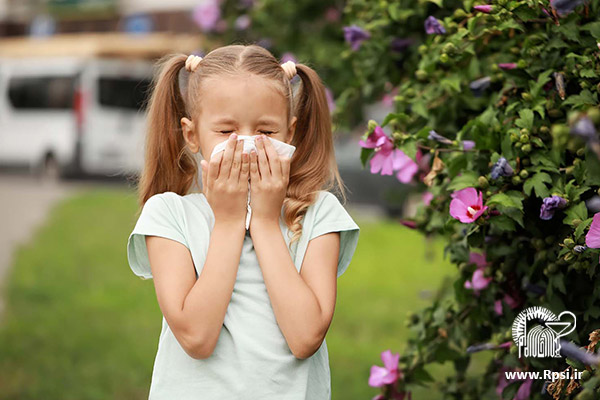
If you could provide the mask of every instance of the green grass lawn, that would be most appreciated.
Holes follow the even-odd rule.
[[[137,208],[134,193],[125,189],[98,189],[78,194],[57,205],[46,224],[37,232],[31,242],[17,250],[15,261],[4,287],[6,309],[0,327],[0,399],[146,399],[161,326],[161,314],[156,299],[152,281],[142,281],[131,272],[126,260],[126,240],[134,225]],[[445,275],[453,274],[455,269],[442,259],[442,242],[425,242],[422,235],[394,222],[367,222],[356,218],[361,230],[358,248],[349,269],[339,280],[335,315],[326,339],[330,355],[333,400],[370,399],[380,391],[367,385],[371,364],[381,365],[380,353],[387,349],[401,353],[408,333],[404,325],[406,314],[427,305],[422,290],[434,290]],[[433,392],[421,397],[417,391],[414,398],[435,398]],[[436,373],[447,373],[449,369],[441,367]]]

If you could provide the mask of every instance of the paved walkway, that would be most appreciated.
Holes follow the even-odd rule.
[[[2,221],[0,232],[0,319],[2,318],[4,307],[3,291],[5,279],[14,260],[14,253],[16,248],[27,241],[39,226],[44,222],[49,210],[59,200],[71,192],[75,186],[67,184],[40,181],[31,176],[15,174],[0,174],[0,221]]]

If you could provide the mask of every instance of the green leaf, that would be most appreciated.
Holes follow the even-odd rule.
[[[581,27],[582,30],[588,30],[593,37],[597,40],[600,40],[600,22],[592,22],[587,24],[586,24]]]
[[[500,205],[504,207],[509,207],[516,208],[522,211],[522,194],[515,195],[515,191],[511,191],[504,193],[499,193],[495,194],[489,198],[486,204],[489,205]]]
[[[374,149],[364,148],[362,148],[360,156],[360,158],[363,168],[366,166],[368,160],[370,155],[373,153],[374,153]]]
[[[533,97],[537,97],[540,91],[543,87],[550,79],[551,74],[554,72],[553,69],[548,69],[538,75],[538,79],[534,84],[533,81],[530,85],[530,90],[531,94]]]
[[[587,208],[585,202],[581,201],[572,205],[565,210],[566,217],[563,219],[563,223],[571,225],[574,218],[575,219],[586,220],[588,217],[588,213]]]
[[[524,227],[523,218],[523,207],[522,203],[524,196],[522,192],[512,190],[505,193],[498,193],[490,197],[485,205],[495,205],[499,212],[509,217],[518,223],[522,227]]]
[[[434,379],[424,367],[425,366],[421,365],[412,370],[412,377],[415,381],[424,382],[429,382],[434,381]]]
[[[591,223],[593,219],[594,218],[588,218],[580,223],[575,230],[574,234],[575,238],[575,239],[579,239],[582,235],[585,230]]]
[[[491,218],[490,221],[493,227],[501,231],[508,232],[513,232],[515,229],[515,225],[514,220],[505,215],[499,215]]]
[[[450,92],[454,91],[456,93],[460,93],[460,85],[461,81],[460,76],[456,75],[454,75],[449,77],[442,79],[440,83],[442,87],[446,88],[444,89],[449,89]]]
[[[381,127],[385,127],[388,123],[398,118],[399,114],[389,113],[384,119],[380,125]]]
[[[526,180],[523,186],[525,193],[529,196],[531,195],[532,187],[535,191],[537,197],[542,198],[549,196],[549,191],[545,183],[552,183],[552,179],[547,173],[543,172],[538,172],[530,178]]]
[[[587,146],[585,157],[585,183],[591,186],[600,185],[600,161],[594,152]]]
[[[586,89],[582,91],[577,95],[572,95],[567,98],[562,104],[563,106],[568,105],[580,106],[587,105],[595,105],[598,101],[598,97],[597,93],[593,94],[590,90]]]
[[[533,125],[534,118],[534,114],[532,110],[530,109],[523,109],[519,111],[519,114],[520,118],[515,121],[515,125],[516,125],[521,128],[531,129]]]
[[[404,141],[399,147],[402,151],[414,161],[416,161],[417,143],[416,139],[410,138]]]
[[[463,189],[467,187],[474,187],[478,185],[478,181],[479,175],[471,171],[466,171],[461,174],[462,175],[454,177],[451,182],[448,186],[448,189],[455,191]]]

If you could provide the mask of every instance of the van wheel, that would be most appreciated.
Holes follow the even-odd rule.
[[[57,161],[54,156],[50,154],[45,159],[42,166],[40,173],[40,180],[44,182],[57,182],[61,175],[60,167]]]

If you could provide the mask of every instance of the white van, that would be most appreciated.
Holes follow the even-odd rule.
[[[82,57],[0,57],[0,166],[23,167],[55,177],[75,174],[112,176],[140,172],[143,160],[143,141],[146,123],[144,111],[154,67],[150,61],[137,59]]]

